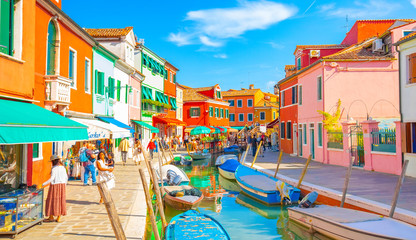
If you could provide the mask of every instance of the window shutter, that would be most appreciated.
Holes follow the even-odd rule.
[[[104,88],[105,90],[104,79],[105,75],[104,72],[98,72],[98,92],[99,94],[104,95],[104,91],[105,93]]]
[[[409,83],[416,83],[416,53],[414,53],[409,56]]]
[[[322,77],[318,77],[317,82],[317,94],[318,100],[321,100],[322,98]]]
[[[12,17],[12,12],[13,10],[12,5],[12,1],[10,0],[4,0],[0,1],[0,52],[10,55],[12,55],[12,48],[11,43],[13,26]]]
[[[129,87],[126,83],[125,88],[126,90],[125,95],[125,102],[127,105],[128,101]]]
[[[94,91],[97,95],[98,91],[98,82],[99,74],[98,70],[95,70],[94,81]]]
[[[302,105],[302,86],[299,86],[299,105]]]
[[[226,109],[226,117],[228,120],[229,116],[229,111],[230,110]]]
[[[120,101],[121,97],[121,82],[119,79],[117,82],[117,101]]]
[[[32,157],[35,158],[39,158],[39,143],[34,143],[33,146],[32,153]]]
[[[173,83],[176,83],[176,74],[174,74],[173,77]]]

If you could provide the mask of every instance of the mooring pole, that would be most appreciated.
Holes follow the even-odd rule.
[[[152,203],[149,190],[148,187],[144,172],[142,168],[139,168],[140,175],[143,187],[145,194],[146,201],[147,207],[149,214],[152,228],[154,236],[156,240],[160,240],[160,237],[159,232],[157,226],[155,215],[154,215]]]
[[[278,159],[276,168],[274,176],[275,179],[279,168],[280,163],[281,163],[283,151],[280,151],[280,153]]]
[[[340,207],[344,207],[344,205],[346,197],[348,187],[349,183],[350,175],[351,177],[352,166],[355,159],[355,157],[351,157],[350,160],[350,161],[346,174],[344,185],[342,196]]]
[[[250,168],[253,168],[255,162],[257,158],[257,157],[262,145],[262,142],[260,142],[260,145],[259,143],[258,148],[256,152],[255,157],[253,160]]]
[[[250,144],[246,144],[248,145],[246,149],[246,151],[244,155],[244,157],[241,162],[241,164],[243,164],[244,165],[246,157],[250,149],[251,145]]]
[[[405,160],[403,164],[402,171],[397,183],[394,196],[392,202],[391,208],[389,213],[389,217],[392,218],[394,214],[398,199],[401,187],[403,183],[405,178],[405,174],[409,161],[410,160]]]
[[[304,177],[306,175],[307,169],[311,160],[312,156],[313,155],[309,155],[309,156],[302,172],[300,178],[298,182],[297,187],[298,188],[300,187]]]

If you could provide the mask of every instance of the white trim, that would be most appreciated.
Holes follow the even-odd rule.
[[[48,70],[48,29],[49,25],[51,22],[55,25],[56,31],[56,45],[55,47],[57,50],[55,54],[55,64],[54,75],[59,75],[60,73],[60,63],[61,41],[61,37],[60,33],[61,33],[59,24],[55,17],[51,17],[48,23],[47,28],[46,46],[45,51],[46,49],[45,68],[45,74],[43,75],[49,75],[47,74]]]
[[[280,92],[289,90],[290,89],[295,86],[296,86],[300,85],[298,84],[299,83],[295,84],[282,90],[280,90]]]
[[[396,153],[385,152],[377,151],[371,151],[371,154],[388,155],[395,156],[398,154]]]
[[[319,124],[320,124],[322,125],[321,130],[321,139],[322,144],[320,147],[319,144],[319,132],[317,136],[318,136],[318,143],[317,147],[321,148],[323,147],[323,122],[316,122],[316,128],[318,132],[319,130]]]
[[[327,148],[327,150],[334,151],[342,152],[345,150],[341,149],[331,148]]]
[[[253,113],[248,113],[247,116],[247,122],[253,122],[254,118],[253,120]],[[251,116],[251,121],[249,118],[250,114]]]
[[[229,113],[229,121],[231,122],[235,122],[235,113]],[[230,116],[233,115],[234,117],[232,121]]]
[[[243,108],[243,99],[237,99],[237,106],[236,107],[238,108]],[[238,101],[241,101],[241,106],[239,107],[238,105]]]
[[[284,121],[281,121],[280,124],[279,128],[280,126],[280,133],[279,131],[280,137],[279,135],[280,139],[287,139],[286,138],[286,126]],[[284,135],[283,133],[283,138],[282,137],[282,126],[281,128],[282,125],[283,124],[285,131]]]
[[[317,94],[317,101],[322,101],[323,99],[323,79],[322,75],[318,75],[316,78],[318,82],[319,77],[321,80],[321,84],[320,82],[321,87],[320,96],[321,94],[321,99],[318,99],[318,91]]]
[[[43,160],[43,143],[32,143],[34,144],[38,144],[39,146],[38,154],[38,158],[34,158],[31,160],[36,161]],[[33,155],[33,148],[32,150],[32,157]]]
[[[297,98],[298,96],[297,104],[300,106],[304,105],[300,103],[302,102],[303,103],[303,85],[301,84],[299,85],[298,86],[298,92],[297,96],[298,94]],[[299,92],[301,92],[302,94],[302,101],[300,101],[301,99]],[[299,90],[302,89],[302,91]]]
[[[85,61],[88,61],[88,79],[84,79],[84,89],[85,93],[90,94],[91,94],[92,90],[92,63],[90,59],[86,57],[85,56],[84,67],[85,69]],[[85,91],[85,81],[88,81],[88,91]]]
[[[206,100],[205,102],[210,103],[212,103],[225,106],[229,106],[229,104],[230,103],[216,100],[207,99],[209,100]],[[195,101],[196,102],[203,102],[205,101]],[[193,101],[189,101],[189,102],[193,102]],[[164,91],[162,90],[161,90],[162,92]]]
[[[68,57],[70,57],[70,53],[71,51],[74,52],[74,61],[73,66],[74,64],[73,73],[73,80],[74,86],[70,86],[71,89],[77,90],[77,51],[70,46],[69,47]],[[68,79],[70,79],[69,64],[70,61],[68,61]]]
[[[293,125],[290,119],[289,121],[287,121],[285,126],[286,130],[285,133],[287,141],[288,140],[292,140],[293,138],[292,133],[293,135],[293,131],[292,128],[293,130]],[[291,127],[291,131],[290,135],[291,135],[289,139],[287,136],[288,131],[287,127],[287,123],[290,123]]]
[[[244,122],[244,113],[239,113],[238,116],[238,122]],[[240,115],[243,115],[243,120],[241,121],[240,119]]]
[[[14,57],[20,60],[22,59],[23,45],[23,0],[15,0],[14,2],[13,23],[13,57]]]
[[[281,107],[280,106],[281,109],[284,108],[290,107],[298,105],[297,102],[296,104],[292,104]]]
[[[248,99],[247,100],[247,107],[254,107],[253,106],[253,99]],[[251,100],[251,106],[249,106],[249,103],[248,105],[249,100]]]

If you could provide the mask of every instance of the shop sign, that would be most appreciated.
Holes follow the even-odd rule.
[[[88,135],[89,139],[98,139],[109,138],[108,134],[104,131],[100,131],[98,130],[96,131],[88,131]]]

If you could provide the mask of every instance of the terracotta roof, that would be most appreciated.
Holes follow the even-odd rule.
[[[125,28],[110,28],[94,29],[90,29],[84,28],[85,31],[93,37],[95,38],[110,37],[118,37],[125,36],[134,28],[132,27],[127,27]]]
[[[398,21],[409,22],[416,21],[413,19],[371,19],[373,20],[369,19],[371,20],[358,20],[355,22],[393,22]]]
[[[296,65],[285,65],[285,70],[292,69],[296,67]]]
[[[404,37],[400,38],[398,42],[393,45],[398,45],[402,43],[413,39],[416,38],[416,32],[414,32]]]
[[[352,60],[369,59],[380,60],[388,60],[394,58],[393,56],[388,54],[378,53],[377,52],[373,53],[371,49],[369,48],[377,37],[372,37],[360,43],[351,46],[334,54],[323,57],[323,59],[328,60],[328,59],[343,60],[347,60],[345,59]]]
[[[189,101],[203,101],[209,99],[209,98],[203,95],[198,93],[195,89],[189,88],[185,88],[183,91],[183,100],[184,102]]]
[[[229,89],[231,90],[221,92],[223,97],[238,96],[244,96],[255,95],[261,89],[247,89],[237,90],[233,90]]]
[[[337,44],[324,44],[322,45],[296,45],[296,47],[294,53],[295,54],[298,49],[333,49],[344,48],[348,46],[349,45]]]
[[[273,93],[263,92],[264,95],[268,95],[272,97],[278,98],[278,95],[272,94]]]
[[[279,104],[274,102],[266,101],[268,100],[261,99],[261,100],[257,102],[254,106],[255,107],[274,107],[278,108],[279,106]]]
[[[212,86],[208,87],[203,87],[197,88],[193,88],[194,90],[199,92],[200,91],[204,91],[211,90],[216,86]]]

